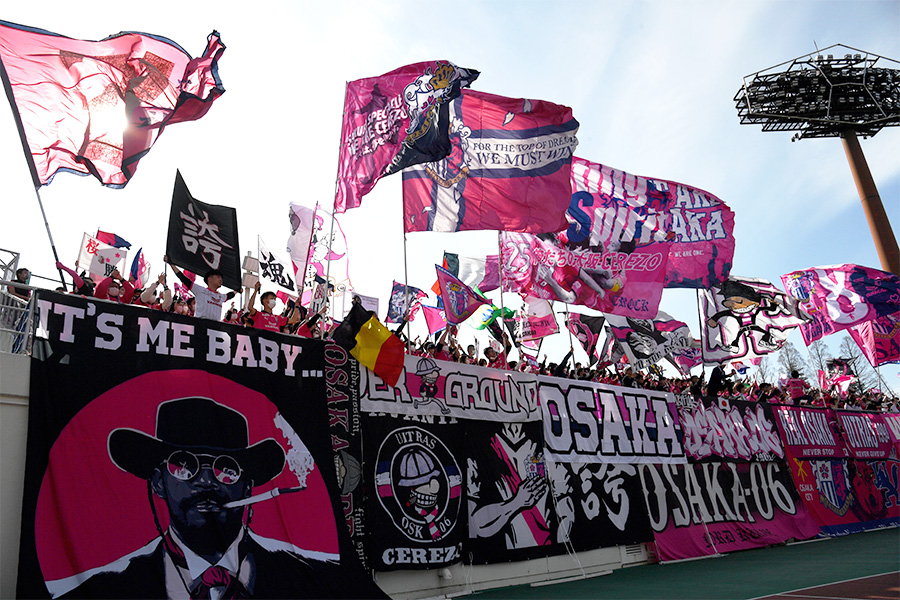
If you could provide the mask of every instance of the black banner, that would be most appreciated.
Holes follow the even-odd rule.
[[[27,453],[17,596],[24,597],[286,597],[384,597],[362,569],[345,529],[334,466],[326,377],[335,372],[327,364],[334,352],[323,342],[43,291],[36,298],[39,323],[32,360]]]
[[[214,268],[222,273],[224,287],[237,291],[241,289],[241,265],[236,210],[232,208],[204,203],[193,198],[179,172],[176,172],[168,230],[166,253],[170,263],[189,270],[201,277]]]
[[[460,561],[466,531],[462,475],[463,437],[462,427],[457,421],[433,416],[408,417],[367,415],[364,420],[364,438],[366,462],[365,474],[373,489],[368,496],[369,561],[378,570],[415,569],[433,569]]]
[[[471,562],[478,564],[530,559],[565,552],[565,545],[558,543],[557,518],[553,506],[544,458],[540,422],[508,423],[470,421],[465,424],[466,430],[465,440],[467,465],[466,476]]]
[[[580,551],[653,541],[653,534],[643,497],[643,492],[636,465],[615,463],[556,463],[549,461],[547,465],[555,498],[555,506],[558,514],[560,538],[568,537],[575,551]]]

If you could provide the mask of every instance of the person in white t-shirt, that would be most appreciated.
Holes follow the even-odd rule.
[[[222,273],[217,269],[212,269],[205,274],[204,281],[207,287],[198,286],[191,280],[175,265],[168,263],[168,257],[164,256],[164,261],[171,266],[176,276],[180,279],[187,289],[193,293],[196,300],[194,316],[218,321],[222,320],[222,308],[225,302],[231,299],[237,294],[233,291],[222,293],[218,291],[223,282]]]

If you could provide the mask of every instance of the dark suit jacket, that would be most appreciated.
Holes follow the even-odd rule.
[[[253,598],[361,598],[365,597],[388,598],[360,568],[351,571],[338,564],[325,561],[308,560],[288,552],[267,550],[248,535],[245,540],[247,560],[252,560],[255,567],[255,575],[251,584]],[[117,572],[98,573],[60,598],[167,598],[164,570],[164,547],[160,542],[152,553],[132,559],[124,570]]]

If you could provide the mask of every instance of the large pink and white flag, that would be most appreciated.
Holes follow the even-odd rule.
[[[850,328],[850,334],[870,363],[874,367],[884,364],[900,361],[900,311],[864,322]]]
[[[521,322],[521,332],[519,339],[523,342],[538,340],[558,332],[559,328],[550,302],[544,299],[525,296]]]
[[[558,231],[566,226],[565,215],[571,193],[569,179],[570,165],[577,142],[576,134],[579,125],[568,107],[541,100],[515,99],[466,89],[449,107],[451,151],[442,160],[420,164],[403,170],[404,228],[406,232],[429,231],[450,232],[468,230],[490,230],[538,233]]]
[[[294,273],[297,292],[302,293],[305,285],[311,247],[313,242],[313,232],[316,214],[316,210],[304,206],[291,203],[289,209],[290,234],[287,243],[287,250],[290,256]]]
[[[218,76],[218,61],[225,49],[216,31],[209,35],[203,56],[194,59],[177,44],[160,36],[130,32],[117,34],[100,41],[77,40],[36,28],[0,21],[0,58],[8,79],[7,93],[17,119],[35,186],[47,185],[58,171],[64,171],[93,176],[109,187],[124,187],[134,174],[139,160],[148,152],[167,125],[201,118],[224,91]]]
[[[352,81],[347,84],[342,126],[337,187],[333,212],[338,213],[360,206],[363,196],[370,192],[380,178],[415,164],[443,159],[451,149],[449,141],[447,103],[458,96],[462,88],[467,86],[478,77],[478,71],[458,67],[447,61],[429,61],[404,66],[380,76]]]
[[[79,250],[79,254],[76,264],[78,270],[87,270],[95,281],[108,277],[117,269],[124,277],[126,263],[127,251],[121,248],[117,248],[101,242],[88,233],[84,233],[82,243]]]
[[[761,279],[732,277],[725,282],[709,290],[700,290],[698,298],[701,321],[701,345],[705,364],[715,364],[755,358],[779,350],[785,342],[790,331],[808,321],[808,317],[802,310],[799,302],[787,295],[768,281]]]
[[[568,211],[569,225],[559,239],[572,248],[578,247],[602,253],[630,254],[632,248],[655,246],[658,251],[668,252],[664,281],[665,287],[706,288],[725,280],[730,272],[735,243],[733,235],[734,215],[728,206],[717,197],[701,189],[672,181],[633,175],[614,168],[575,157],[572,163],[572,198]]]
[[[812,321],[800,327],[806,345],[820,338],[871,320],[900,311],[900,279],[897,275],[859,265],[843,264],[796,271],[782,276],[782,281],[788,293],[799,300],[804,310],[812,316]]]
[[[539,236],[525,233],[501,232],[501,272],[504,291],[512,291],[543,299],[559,301],[588,307],[610,314],[652,319],[656,314],[662,294],[668,250],[655,244],[633,248],[629,253],[597,250],[569,245],[553,233]]]

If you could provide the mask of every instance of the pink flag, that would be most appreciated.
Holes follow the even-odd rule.
[[[571,248],[604,252],[627,253],[629,247],[651,247],[668,254],[664,279],[666,287],[707,288],[726,279],[729,273],[734,251],[734,214],[724,202],[703,190],[675,182],[632,175],[613,168],[575,157],[572,164],[572,199],[568,210],[569,226],[560,239]]]
[[[900,361],[900,312],[879,317],[873,320],[864,322],[850,328],[851,335],[873,367],[888,363]]]
[[[522,233],[501,232],[501,262],[503,291],[515,291],[535,297],[585,306],[610,314],[652,319],[656,314],[662,294],[668,250],[656,244],[635,247],[629,252],[577,247],[566,244],[553,234],[539,236]]]
[[[576,134],[578,126],[570,108],[540,100],[516,99],[467,90],[450,105],[450,153],[440,161],[422,164],[403,170],[404,226],[406,232],[423,231],[499,230],[538,233],[558,231],[566,227],[565,215],[571,194],[569,177],[572,154],[577,143]]]
[[[871,320],[900,311],[900,279],[897,275],[858,265],[845,264],[841,265],[819,267],[797,271],[782,276],[782,281],[788,293],[801,301],[801,306],[814,319],[809,323],[800,326],[806,345],[820,338]]]
[[[19,120],[20,132],[29,148],[27,152],[35,186],[47,185],[59,170],[93,175],[106,186],[124,187],[134,174],[139,160],[151,148],[167,124],[201,118],[224,91],[218,77],[217,62],[225,48],[216,32],[210,34],[203,57],[193,59],[175,43],[162,37],[135,33],[121,33],[98,42],[76,40],[46,31],[0,21],[0,57],[9,80],[7,91]]]
[[[522,323],[520,339],[523,343],[528,341],[539,340],[547,336],[555,334],[559,331],[559,327],[549,301],[542,299],[527,296],[523,298],[524,302]]]
[[[485,304],[490,305],[490,301],[477,295],[459,279],[442,267],[435,265],[447,322],[453,324],[462,323],[477,311],[479,307]]]
[[[460,68],[446,61],[430,61],[404,66],[381,76],[353,81],[347,84],[342,127],[337,188],[334,205],[335,214],[360,206],[363,196],[372,190],[379,179],[413,164],[441,159],[450,151],[446,111],[442,109],[445,104],[459,95],[461,88],[467,86],[479,76],[477,71]]]
[[[443,330],[447,325],[444,309],[422,305],[422,309],[430,335],[432,335]]]

